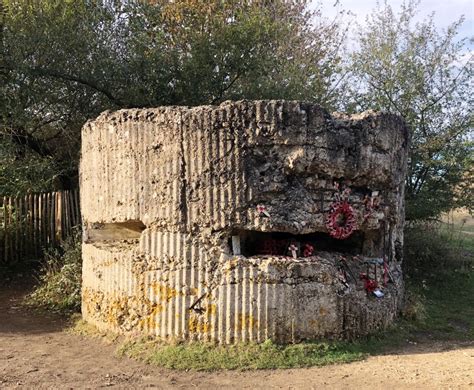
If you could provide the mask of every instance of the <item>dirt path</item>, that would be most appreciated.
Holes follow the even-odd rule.
[[[157,368],[129,359],[115,357],[113,345],[106,345],[99,341],[63,332],[66,323],[58,318],[29,313],[18,306],[20,294],[10,290],[0,289],[0,388],[93,388],[110,387],[114,388],[203,389],[241,388],[248,389],[403,389],[408,388],[425,389],[441,389],[474,388],[474,345],[455,345],[437,344],[409,346],[398,354],[372,357],[365,361],[350,364],[318,368],[243,372],[226,371],[214,373],[180,372]]]

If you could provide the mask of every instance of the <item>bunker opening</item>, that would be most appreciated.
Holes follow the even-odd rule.
[[[129,220],[124,222],[104,223],[92,223],[87,226],[85,230],[85,240],[87,243],[102,242],[115,242],[125,240],[130,240],[139,239],[141,234],[147,227],[140,220]]]
[[[327,233],[323,232],[315,232],[307,234],[294,234],[282,232],[263,232],[248,230],[240,230],[233,233],[229,240],[229,246],[232,250],[232,254],[248,257],[257,256],[287,256],[296,258],[305,257],[309,257],[320,251],[335,252],[344,253],[352,255],[358,255],[362,253],[365,239],[365,235],[362,231],[357,231],[345,240],[339,240],[332,237]]]

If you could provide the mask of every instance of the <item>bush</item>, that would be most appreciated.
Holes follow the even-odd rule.
[[[76,312],[80,310],[81,302],[81,284],[82,268],[81,245],[81,234],[79,230],[64,241],[59,248],[52,248],[46,251],[45,255],[45,259],[40,269],[39,276],[39,284],[32,293],[27,296],[25,303],[30,306],[37,307],[64,313]]]

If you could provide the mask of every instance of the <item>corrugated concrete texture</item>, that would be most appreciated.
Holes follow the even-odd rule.
[[[314,104],[283,101],[240,101],[223,103],[219,106],[177,107],[106,112],[84,126],[82,135],[81,202],[84,227],[83,260],[83,317],[101,328],[121,332],[153,335],[168,339],[211,340],[226,343],[271,339],[285,342],[324,337],[352,338],[386,326],[393,321],[401,302],[403,287],[400,265],[402,260],[404,180],[407,162],[408,132],[403,120],[393,115],[369,112],[358,115],[329,114]],[[355,233],[347,240],[334,240],[327,235],[326,219],[332,203],[342,187],[352,190],[346,197],[355,211],[357,222]],[[286,253],[262,254],[258,246],[275,235],[296,242],[312,241],[316,252],[304,258],[301,249],[295,259]],[[372,277],[383,288],[384,298],[376,298],[365,290],[358,273],[375,271],[362,260],[379,258],[386,261]],[[367,211],[367,196],[378,197],[378,207]],[[232,237],[237,238],[243,248],[233,247]],[[341,271],[342,258],[349,269]]]

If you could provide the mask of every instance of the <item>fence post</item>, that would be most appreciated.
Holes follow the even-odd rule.
[[[14,218],[15,234],[14,239],[15,243],[14,248],[15,253],[14,256],[15,262],[19,262],[20,258],[19,259],[19,254],[20,232],[20,226],[21,222],[19,219],[19,207],[18,196],[16,196],[13,200]]]
[[[5,195],[3,198],[3,212],[4,232],[4,256],[5,262],[8,262],[9,258],[8,253],[8,233],[9,229],[8,222],[8,205],[7,198]]]
[[[60,192],[56,192],[56,211],[55,215],[56,233],[56,237],[57,241],[61,241],[62,239],[62,204],[63,206],[62,199],[62,193]]]

